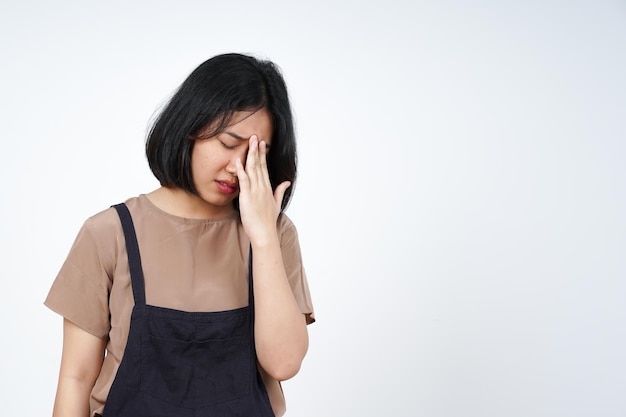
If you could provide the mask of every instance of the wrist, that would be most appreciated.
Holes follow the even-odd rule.
[[[250,240],[253,251],[260,251],[277,247],[280,247],[280,243],[277,232],[273,230],[273,232],[261,234],[262,235],[250,237]]]

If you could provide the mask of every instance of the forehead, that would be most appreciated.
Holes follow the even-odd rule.
[[[273,127],[271,115],[265,107],[256,111],[238,111],[234,113],[230,123],[228,125],[223,132],[240,140],[248,140],[252,135],[256,135],[259,139],[271,144]]]

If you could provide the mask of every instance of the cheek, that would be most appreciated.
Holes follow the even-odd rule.
[[[197,143],[192,152],[191,157],[191,164],[192,176],[195,178],[203,175],[203,174],[211,164],[210,163],[211,156],[206,147],[203,143]]]
[[[210,143],[199,143],[195,146],[191,156],[191,162],[192,176],[195,178],[206,176],[212,176],[218,171],[224,168],[228,163],[228,159],[226,155]]]

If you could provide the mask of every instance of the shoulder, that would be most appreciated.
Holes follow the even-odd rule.
[[[278,235],[280,238],[280,246],[284,249],[288,247],[299,247],[298,235],[298,231],[295,225],[291,219],[283,212],[278,218],[278,222],[277,226],[278,230]]]
[[[116,263],[116,258],[119,252],[125,247],[124,236],[120,219],[115,208],[111,206],[91,216],[85,220],[74,244],[74,248],[82,256],[90,252],[99,258],[101,263],[110,267]],[[136,202],[137,198],[133,197],[125,201],[125,202],[132,214],[136,210]]]
[[[97,236],[104,236],[108,234],[119,234],[121,231],[121,222],[116,210],[113,206],[111,206],[89,217],[84,223],[83,228],[89,232]],[[143,209],[139,201],[139,197],[133,197],[124,201],[124,203],[128,208],[131,213],[139,212]]]
[[[287,214],[283,213],[281,213],[278,218],[277,223],[280,231],[293,228],[295,231],[295,226],[293,222],[288,216]]]
[[[298,235],[296,227],[291,219],[285,213],[281,213],[278,219],[277,224],[278,231],[281,241],[281,246],[291,243],[298,240]]]
[[[122,227],[116,211],[113,207],[109,207],[87,218],[82,227],[89,233],[96,236],[101,236],[112,233],[116,229]]]

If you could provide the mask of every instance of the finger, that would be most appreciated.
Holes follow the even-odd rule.
[[[248,163],[250,166],[250,168],[257,168],[259,160],[258,159],[259,145],[257,135],[252,135],[249,140],[249,146],[247,154],[247,159],[246,168],[248,168]]]
[[[249,187],[249,179],[247,174],[240,159],[238,157],[235,162],[236,167],[236,171],[240,189]]]
[[[256,135],[252,135],[249,140],[249,146],[246,159],[246,173],[251,177],[251,181],[256,181],[256,171],[258,168],[259,163],[258,160],[258,139]]]
[[[267,162],[268,147],[265,141],[261,141],[259,144],[259,169],[260,179],[264,181],[266,186],[271,186],[269,178],[269,172]]]
[[[274,199],[278,207],[281,207],[283,198],[286,191],[291,185],[291,182],[287,181],[285,181],[277,186],[274,193]]]
[[[267,144],[264,140],[259,143],[259,164],[262,168],[267,166],[267,159],[268,149]]]

